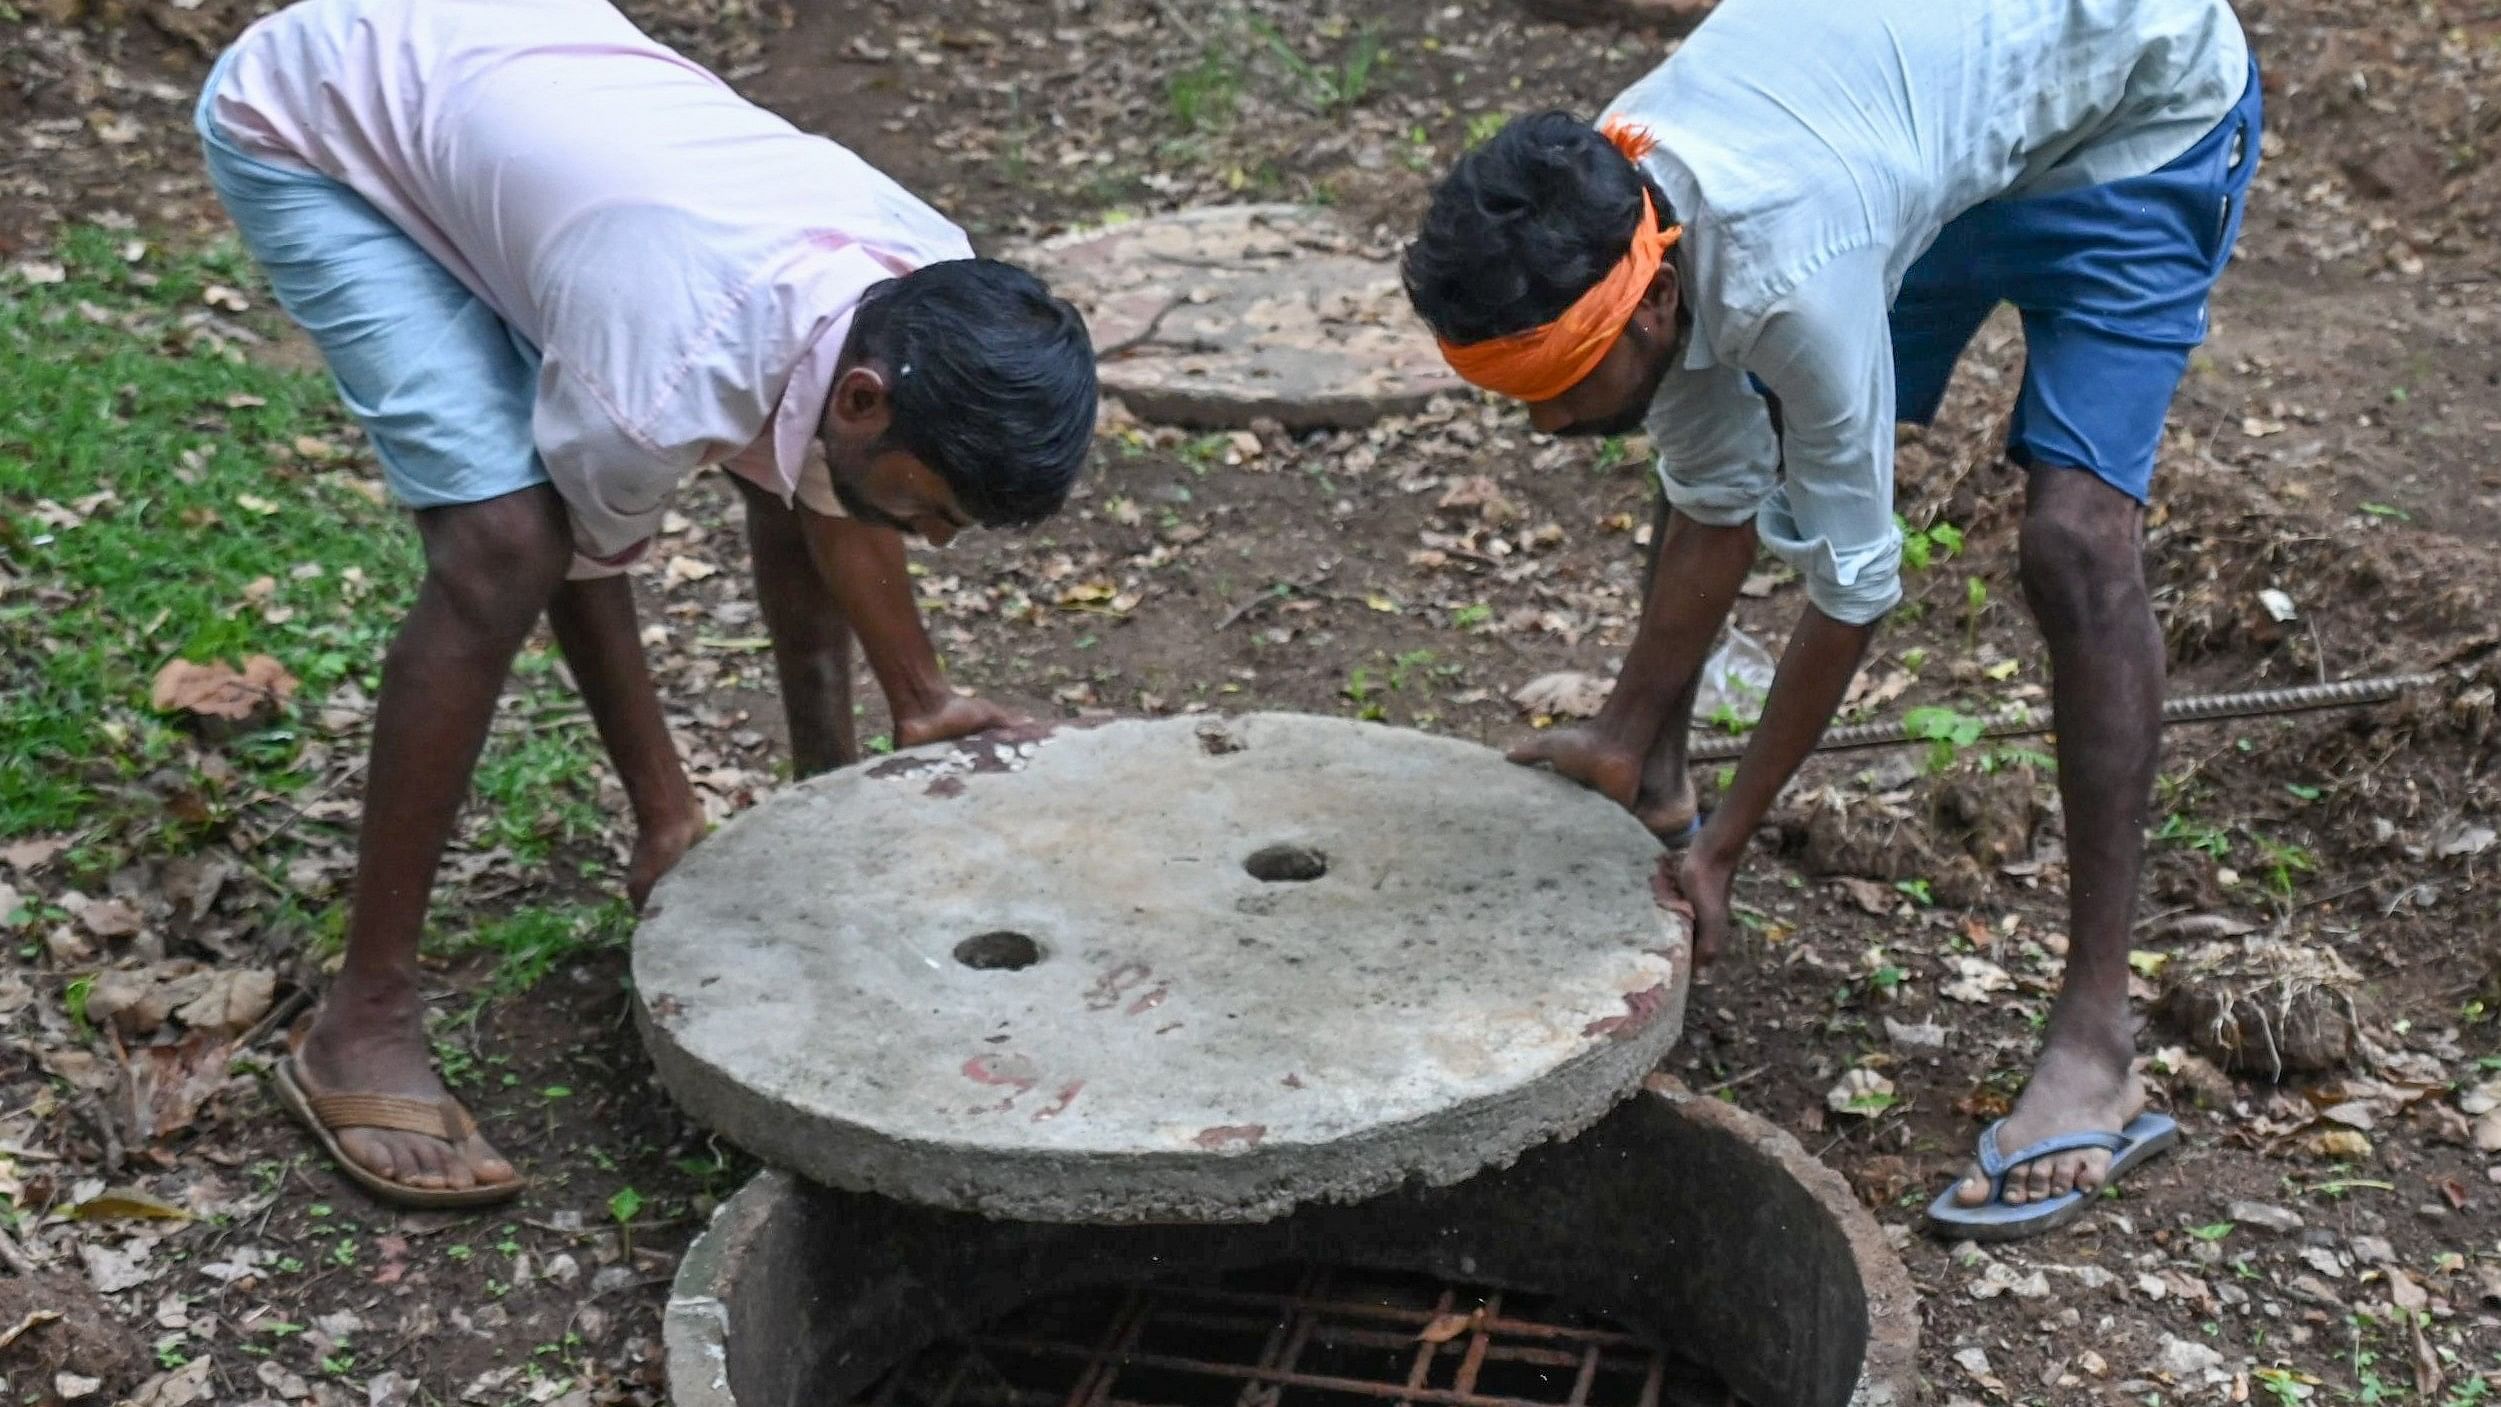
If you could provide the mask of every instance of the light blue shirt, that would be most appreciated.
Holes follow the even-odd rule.
[[[1888,312],[1906,271],[1952,218],[1988,199],[2053,193],[2148,173],[2182,155],[2231,111],[2248,79],[2247,42],[2226,0],[1726,0],[1667,62],[1624,92],[1607,111],[1649,129],[1659,145],[1643,161],[1687,228],[1675,254],[1692,323],[1679,363],[1664,379],[1647,419],[1669,501],[1696,520],[1723,526],[1753,519],[1767,548],[1799,572],[1815,605],[1843,623],[1873,622],[1899,601],[1900,536],[1893,517],[1894,380]],[[1785,456],[1749,372],[1781,399]]]

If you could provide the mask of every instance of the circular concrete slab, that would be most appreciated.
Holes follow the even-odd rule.
[[[1585,1127],[1636,1086],[1679,1034],[1689,968],[1684,926],[1654,895],[1655,842],[1624,812],[1581,788],[1464,742],[1339,720],[1263,715],[1028,732],[921,750],[789,788],[701,844],[663,885],[635,940],[634,973],[646,1037],[664,1083],[696,1117],[767,1159],[829,1185],[1018,1220],[1084,1222],[1261,1220],[1313,1200],[1361,1200],[1413,1178],[1446,1185]]]
[[[1393,259],[1371,252],[1327,210],[1287,205],[1205,207],[1070,235],[1013,254],[1086,312],[1098,354],[1102,387],[1144,420],[1236,429],[1266,417],[1293,429],[1358,426],[1422,404],[1433,395],[1463,389],[1407,303]]]

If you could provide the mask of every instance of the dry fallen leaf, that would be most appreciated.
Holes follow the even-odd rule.
[[[1437,1316],[1416,1335],[1417,1341],[1430,1344],[1442,1344],[1450,1342],[1474,1329],[1483,1320],[1484,1310],[1480,1308],[1469,1313],[1445,1313]]]
[[[2312,1141],[2312,1148],[2320,1157],[2340,1161],[2357,1161],[2369,1158],[2373,1150],[2370,1140],[2358,1131],[2340,1128],[2322,1131]]]
[[[279,707],[297,691],[298,681],[270,655],[255,655],[246,659],[240,672],[221,662],[201,663],[177,659],[164,666],[155,677],[150,704],[159,711],[237,723],[274,719]]]
[[[210,1377],[216,1361],[212,1356],[204,1355],[177,1369],[149,1379],[136,1394],[120,1403],[116,1407],[189,1407],[204,1400],[211,1390]]]
[[[160,1272],[148,1263],[157,1242],[154,1236],[140,1236],[117,1249],[90,1241],[78,1245],[77,1252],[92,1284],[99,1294],[112,1295],[142,1285],[155,1278]]]
[[[190,1213],[139,1188],[127,1186],[109,1189],[78,1204],[69,1213],[75,1219],[85,1221],[147,1220],[186,1221],[192,1219]]]
[[[172,985],[183,974],[113,969],[98,975],[86,998],[85,1011],[89,1020],[99,1027],[112,1027],[131,1039],[145,1038],[163,1024],[180,1000]]]
[[[205,991],[176,1010],[174,1015],[192,1029],[232,1035],[248,1030],[268,1012],[274,1001],[276,974],[263,968],[219,970],[210,975]]]
[[[0,1352],[4,1352],[20,1338],[32,1329],[59,1320],[62,1316],[58,1311],[38,1309],[28,1312],[18,1323],[5,1331],[0,1331]]]
[[[68,837],[39,837],[22,840],[0,849],[0,860],[21,872],[33,870],[44,865],[68,846]]]
[[[176,1044],[144,1046],[126,1053],[123,1115],[133,1145],[161,1139],[188,1126],[205,1103],[229,1082],[233,1048],[228,1040],[212,1032],[194,1030]]]
[[[679,554],[669,559],[664,570],[664,579],[667,585],[674,586],[704,580],[717,574],[721,570],[718,566],[705,560]]]
[[[1985,1004],[1992,993],[2012,989],[2012,980],[2003,968],[1984,959],[1965,955],[1955,958],[1956,979],[1940,988],[1941,994],[1949,999],[1970,1004]]]
[[[141,928],[140,916],[130,904],[117,898],[89,902],[77,910],[78,922],[93,936],[107,939],[132,936]]]
[[[1901,898],[1898,892],[1886,885],[1860,877],[1845,876],[1836,878],[1831,882],[1843,891],[1853,904],[1868,914],[1878,916],[1891,915],[1899,906]]]
[[[1575,671],[1561,671],[1540,676],[1528,682],[1512,695],[1512,700],[1526,715],[1556,718],[1588,718],[1596,716],[1603,706],[1610,688],[1609,682],[1591,674]]]

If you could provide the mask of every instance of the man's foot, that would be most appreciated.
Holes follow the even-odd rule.
[[[628,897],[637,912],[644,908],[654,887],[704,834],[704,822],[699,814],[691,814],[639,827],[628,870]]]
[[[1645,760],[1634,815],[1664,843],[1679,848],[1691,842],[1699,807],[1685,760],[1683,746],[1671,748],[1655,746]]]
[[[2080,1041],[2048,1045],[2026,1088],[1997,1135],[2000,1148],[2005,1154],[2063,1134],[2085,1131],[2119,1133],[2145,1106],[2144,1088],[2130,1070],[2129,1052],[2123,1045],[2115,1055],[2087,1051]],[[2112,1155],[2104,1149],[2084,1149],[2047,1156],[2008,1171],[2002,1201],[2014,1206],[2048,1200],[2072,1191],[2094,1192],[2104,1184]],[[1990,1201],[1991,1183],[1975,1164],[1955,1190],[1956,1205],[1978,1207]]]
[[[894,742],[900,750],[1021,724],[1027,720],[987,700],[950,695],[937,708],[926,713],[897,717]]]
[[[1512,763],[1530,766],[1543,765],[1630,810],[1640,795],[1643,761],[1640,749],[1621,742],[1593,725],[1585,724],[1537,733],[1517,744],[1506,754]]]
[[[309,1093],[388,1095],[438,1103],[451,1098],[432,1066],[423,1027],[422,1006],[412,989],[404,998],[360,1001],[333,991],[293,1056]],[[519,1181],[517,1171],[475,1132],[456,1145],[436,1137],[387,1129],[353,1128],[336,1131],[341,1154],[382,1179],[421,1191],[463,1191]]]

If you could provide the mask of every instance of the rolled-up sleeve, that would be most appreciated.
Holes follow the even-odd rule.
[[[1658,456],[1657,471],[1669,505],[1696,521],[1710,526],[1733,526],[1753,519],[1776,488],[1779,450],[1762,397],[1749,385],[1743,370],[1724,364],[1696,369],[1676,369],[1667,374],[1653,400],[1645,426]]]
[[[1813,605],[1837,621],[1858,626],[1876,621],[1900,601],[1901,535],[1893,512],[1894,378],[1882,253],[1873,249],[1850,252],[1827,263],[1773,308],[1742,360],[1780,401],[1782,481],[1761,503],[1756,526],[1766,548],[1800,574]]]

